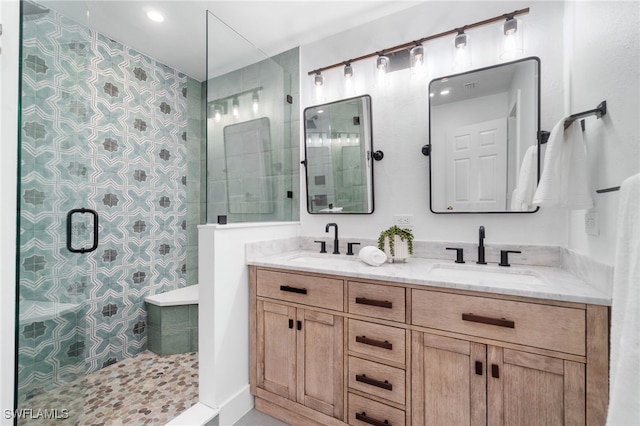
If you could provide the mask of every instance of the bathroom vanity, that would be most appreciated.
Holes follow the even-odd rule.
[[[408,264],[388,264],[375,268],[351,257],[296,252],[250,260],[250,382],[257,409],[294,425],[378,425],[503,424],[507,425],[546,424],[604,425],[608,399],[608,362],[609,298],[562,269],[546,267],[457,266],[426,259],[412,258]]]

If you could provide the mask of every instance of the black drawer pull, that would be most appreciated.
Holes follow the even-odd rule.
[[[478,375],[483,375],[483,363],[480,361],[475,361],[475,374]]]
[[[382,341],[372,339],[368,338],[365,336],[356,336],[355,340],[359,343],[362,343],[367,345],[374,346],[390,350],[392,350],[393,346],[392,344],[387,341],[382,342]]]
[[[507,320],[503,318],[500,319],[475,315],[471,313],[467,314],[462,313],[462,320],[486,324],[499,326],[509,328],[515,328],[515,321]]]
[[[391,309],[392,307],[392,302],[369,299],[362,297],[356,297],[355,302],[357,304],[362,304],[372,306],[387,308]]]
[[[381,421],[367,416],[365,411],[361,412],[363,413],[356,413],[356,419],[365,423],[376,426],[392,426],[392,424],[388,422],[388,420]]]
[[[363,374],[364,375],[356,375],[356,381],[360,382],[374,386],[391,391],[393,390],[392,384],[385,380],[384,382],[378,380],[372,379]]]
[[[289,319],[288,322],[289,329],[293,329],[294,325],[294,321],[293,319]]]
[[[301,294],[307,294],[307,289],[301,288],[299,288],[283,285],[281,287],[280,285],[280,290],[283,291]]]

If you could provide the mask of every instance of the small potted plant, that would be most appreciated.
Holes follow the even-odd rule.
[[[386,253],[389,263],[399,261],[406,262],[410,255],[413,254],[413,242],[414,236],[411,229],[403,228],[394,225],[386,230],[382,231],[378,239],[378,248]]]

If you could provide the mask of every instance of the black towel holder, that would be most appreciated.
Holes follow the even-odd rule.
[[[585,131],[585,123],[584,118],[595,115],[599,119],[607,114],[607,100],[603,101],[594,109],[570,115],[564,122],[564,129],[566,130],[573,122],[577,120],[581,120],[581,127],[582,131]],[[550,136],[550,132],[542,130],[538,132],[538,139],[540,145],[546,144]]]

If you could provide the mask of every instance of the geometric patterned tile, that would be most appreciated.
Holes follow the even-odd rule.
[[[187,215],[187,188],[179,179],[187,174],[187,153],[183,135],[188,124],[186,89],[189,80],[185,75],[71,20],[52,10],[45,14],[23,22],[23,46],[20,215],[21,223],[19,287],[21,306],[30,306],[30,312],[20,310],[19,399],[65,383],[79,371],[83,374],[95,371],[143,352],[146,348],[146,316],[142,298],[157,291],[186,286],[186,230],[181,226]],[[98,210],[100,244],[95,252],[81,254],[70,253],[66,248],[66,218],[68,210],[83,207]],[[73,215],[73,247],[92,244],[93,222],[87,215]]]

